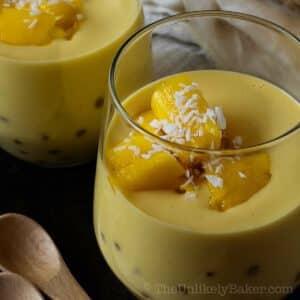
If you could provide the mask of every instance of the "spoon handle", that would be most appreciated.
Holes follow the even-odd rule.
[[[18,275],[10,272],[3,272],[1,273],[0,274],[0,299],[8,299],[31,300],[45,300],[36,288],[29,282],[25,279]]]
[[[45,284],[40,287],[42,291],[52,299],[55,300],[92,300],[82,288],[70,272],[65,263],[61,259],[61,268],[59,272],[49,281]]]

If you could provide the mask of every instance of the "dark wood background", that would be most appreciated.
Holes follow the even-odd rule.
[[[92,217],[93,209],[93,192],[95,168],[95,162],[85,166],[67,169],[46,169],[27,164],[12,157],[8,154],[0,150],[1,188],[2,194],[0,202],[0,213],[13,212],[24,214],[36,220],[48,231],[56,243],[71,270],[83,287],[93,299],[128,300],[134,299],[122,284],[115,277],[105,262],[97,245],[93,229]],[[287,299],[290,300],[300,300],[300,289]]]

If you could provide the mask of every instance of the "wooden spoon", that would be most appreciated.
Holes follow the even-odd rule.
[[[20,276],[19,275],[8,272],[2,272],[4,273],[0,273],[0,299],[7,300],[42,300],[44,299],[34,286],[32,285],[26,280]]]
[[[9,271],[19,274],[38,287],[42,291],[52,299],[56,300],[85,300],[90,299],[72,275],[67,267],[53,241],[44,229],[30,218],[16,214],[5,214],[0,217],[0,266]]]

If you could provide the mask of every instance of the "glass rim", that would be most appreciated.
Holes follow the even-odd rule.
[[[229,17],[249,22],[260,25],[270,30],[276,31],[295,43],[300,49],[300,39],[295,35],[283,27],[271,21],[252,15],[238,12],[215,10],[204,10],[200,11],[196,11],[181,13],[171,16],[163,18],[144,27],[128,38],[118,51],[114,58],[109,71],[109,91],[112,98],[112,102],[116,110],[126,124],[139,133],[150,138],[155,142],[162,144],[169,148],[176,148],[179,150],[193,153],[215,155],[237,155],[245,153],[254,152],[269,148],[285,139],[300,129],[300,121],[294,126],[283,133],[271,139],[252,145],[238,148],[214,149],[200,148],[169,141],[162,138],[141,127],[139,123],[130,117],[119,98],[117,94],[115,82],[115,76],[118,63],[121,59],[124,51],[133,43],[145,34],[164,24],[171,23],[178,21],[183,21],[188,18],[201,17]]]

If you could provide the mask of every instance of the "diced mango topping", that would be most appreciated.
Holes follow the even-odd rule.
[[[152,111],[157,119],[156,127],[161,128],[165,135],[165,138],[173,142],[200,148],[213,149],[219,149],[221,145],[222,135],[222,131],[226,126],[225,119],[220,108],[213,109],[209,107],[199,88],[197,83],[192,82],[187,75],[178,75],[165,81],[154,91],[151,102]]]
[[[134,136],[129,136],[110,151],[107,156],[107,162],[116,180],[124,189],[131,190],[169,189],[176,188],[182,181],[185,171],[183,167],[176,159],[173,155],[163,149],[160,145],[154,144],[141,135],[132,135]]]
[[[223,211],[244,202],[266,185],[269,181],[271,176],[270,171],[270,159],[268,154],[264,153],[255,154],[239,157],[230,157],[215,159],[208,163],[205,168],[205,176],[207,180],[211,196],[210,203],[211,207],[220,211]]]
[[[137,118],[137,122],[141,127],[149,132],[153,133],[157,135],[159,135],[159,130],[156,129],[152,126],[151,125],[153,121],[154,119],[155,121],[155,116],[151,110],[150,110],[143,113]]]
[[[270,158],[267,153],[263,153],[241,156],[212,158],[194,153],[178,152],[167,150],[161,145],[153,143],[149,138],[137,133],[131,133],[107,152],[106,161],[115,179],[122,188],[129,190],[174,189],[185,194],[185,199],[197,199],[197,191],[203,183],[207,183],[211,195],[209,204],[211,208],[221,211],[224,211],[246,201],[254,194],[264,187],[270,179]],[[226,126],[226,120],[220,107],[210,108],[202,94],[197,84],[192,82],[187,75],[180,75],[168,79],[160,84],[153,93],[151,100],[151,109],[137,116],[136,121],[142,128],[162,138],[173,142],[200,148],[217,149],[224,147],[225,143],[236,149],[242,146],[243,141],[241,136],[236,136],[230,140],[224,133]]]
[[[0,41],[8,44],[17,45],[44,45],[50,43],[53,39],[60,38],[70,39],[78,28],[82,19],[82,6],[80,0],[15,0],[5,0],[1,3],[0,22]]]

